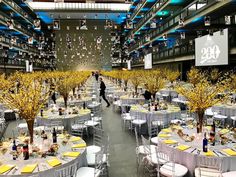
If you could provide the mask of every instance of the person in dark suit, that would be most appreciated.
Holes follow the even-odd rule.
[[[105,95],[105,91],[106,87],[104,82],[103,81],[101,77],[100,79],[100,83],[101,81],[100,88],[100,95],[107,104],[107,107],[111,106],[110,105],[110,104],[106,98]]]
[[[152,96],[151,92],[150,92],[146,89],[143,95],[145,99],[145,101],[149,101],[150,100]],[[145,86],[146,86],[146,85],[145,84]]]
[[[98,82],[99,74],[96,70],[96,73],[94,75],[97,82]]]

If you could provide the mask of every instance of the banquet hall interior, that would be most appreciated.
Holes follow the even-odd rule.
[[[236,0],[0,0],[0,177],[236,177]]]

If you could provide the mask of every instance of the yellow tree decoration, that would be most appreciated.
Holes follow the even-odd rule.
[[[129,78],[134,87],[136,95],[137,93],[138,85],[139,87],[142,82],[142,80],[143,72],[140,70],[135,70],[131,72],[130,73]]]
[[[152,93],[154,100],[155,98],[155,96],[158,91],[165,87],[166,81],[163,77],[162,74],[161,70],[154,70],[150,71],[146,71],[143,76],[143,80],[142,80],[147,90]]]
[[[220,103],[226,99],[227,99],[227,96],[226,96],[222,98],[217,97],[218,93],[223,93],[227,87],[227,86],[226,82],[222,81],[217,83],[213,85],[212,83],[207,80],[207,76],[206,76],[193,85],[193,84],[189,87],[184,86],[180,86],[180,85],[176,87],[176,91],[180,94],[186,97],[188,106],[191,112],[193,112],[197,113],[198,117],[198,124],[199,132],[202,132],[202,128],[204,119],[204,114],[206,109],[213,106],[218,103]]]
[[[180,75],[180,73],[181,72],[177,71],[166,70],[165,73],[166,71],[165,76],[166,74],[166,79],[171,82],[172,85],[173,83],[173,82],[177,80]]]
[[[27,124],[30,137],[30,142],[33,143],[33,131],[34,121],[41,108],[43,107],[46,102],[48,98],[48,87],[45,85],[41,84],[41,82],[37,79],[36,74],[32,73],[33,74],[28,74],[16,73],[15,75],[11,76],[7,79],[6,79],[2,77],[0,78],[0,82],[5,84],[7,86],[4,88],[2,88],[2,91],[0,95],[0,100],[7,106],[12,109],[18,109],[19,115],[21,118],[25,119]],[[18,86],[17,93],[15,90],[15,84],[17,80],[20,84]]]
[[[187,78],[189,83],[193,84],[193,86],[194,86],[201,81],[201,80],[206,79],[205,73],[200,71],[200,70],[194,67],[190,68],[192,69],[187,73]]]

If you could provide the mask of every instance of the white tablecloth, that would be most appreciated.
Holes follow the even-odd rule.
[[[122,95],[120,98],[122,105],[128,105],[135,104],[144,103],[145,99],[140,97],[139,98],[125,97],[127,96],[122,97]]]
[[[236,105],[215,105],[217,106],[213,106],[212,109],[213,112],[216,112],[222,115],[225,115],[229,117],[232,116],[236,116]]]
[[[82,121],[90,120],[91,118],[91,112],[80,114],[73,114],[61,115],[61,117],[57,111],[55,114],[50,114],[46,117],[37,116],[37,125],[40,126],[44,126],[49,124],[54,121],[62,121],[63,124],[65,128],[68,132],[71,132],[71,125],[78,119]]]
[[[183,145],[188,145],[192,147],[184,151],[179,150],[175,148],[176,144],[175,146],[171,145],[166,145],[168,144],[163,143],[163,139],[159,138],[159,143],[160,150],[164,152],[170,156],[173,153],[175,157],[177,163],[179,163],[187,167],[189,171],[188,176],[188,177],[192,177],[194,173],[194,170],[197,166],[197,159],[199,156],[197,152],[197,150],[193,151],[196,148],[202,151],[202,141],[202,137],[197,138],[192,142],[186,142],[182,139],[175,133],[171,133],[171,137],[168,139],[175,140],[180,144]],[[234,145],[232,144],[229,144],[225,145],[220,145],[210,146],[209,149],[216,152],[220,159],[222,156],[223,160],[222,167],[223,171],[229,171],[236,170],[236,165],[235,167],[236,161],[236,157],[230,156],[230,157],[221,153],[220,150]],[[192,129],[184,129],[183,132],[189,134],[190,136],[194,134],[196,134],[196,128]],[[200,155],[204,155],[201,151]],[[160,132],[160,134],[164,133],[165,132]]]
[[[23,159],[23,155],[21,153],[20,157],[15,160],[12,159],[12,155],[9,154],[11,150],[12,144],[10,144],[8,150],[4,155],[0,154],[0,158],[2,163],[5,164],[16,165],[18,169],[19,170],[16,170],[14,174],[12,174],[14,170],[11,170],[8,174],[4,174],[0,175],[0,177],[20,177],[31,176],[32,174],[26,175],[28,174],[21,174],[21,170],[25,165],[29,164],[33,164],[37,163],[38,165],[39,166],[35,169],[33,174],[39,174],[39,177],[54,177],[55,175],[55,170],[68,167],[71,165],[76,163],[78,167],[87,166],[86,153],[86,148],[81,148],[77,150],[81,153],[78,157],[74,158],[67,157],[64,159],[62,154],[66,152],[71,152],[71,146],[74,144],[86,143],[81,139],[80,141],[74,142],[68,142],[65,146],[61,144],[62,140],[61,138],[58,138],[58,143],[60,147],[58,151],[58,155],[55,156],[60,160],[62,164],[60,166],[54,167],[49,166],[47,162],[46,161],[56,157],[50,156],[45,157],[47,158],[35,157],[30,157],[28,161]],[[36,144],[40,147],[44,147],[42,138],[40,137],[36,138],[35,136],[34,140],[34,144]],[[50,139],[49,137],[48,141],[52,141],[51,137]],[[64,176],[62,177],[66,177],[68,176]]]
[[[170,121],[174,119],[180,118],[181,114],[180,111],[181,110],[177,108],[173,109],[169,108],[168,110],[152,111],[149,111],[140,106],[136,106],[135,109],[131,107],[131,108],[130,112],[131,116],[135,116],[136,118],[141,119],[147,120],[148,126],[153,121],[163,121],[164,125],[169,125]]]

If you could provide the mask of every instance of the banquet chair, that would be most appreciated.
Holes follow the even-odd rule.
[[[236,175],[236,171],[232,171],[228,172],[222,173],[222,177],[235,177]]]
[[[63,167],[55,170],[54,175],[54,177],[74,177],[76,173],[77,168],[77,164],[75,163],[69,166],[70,167],[66,166],[68,167]]]
[[[145,125],[147,122],[147,120],[143,119],[138,116],[135,116],[133,120],[131,122],[131,129],[132,131],[134,126],[134,128],[137,127],[138,127],[140,134],[141,132],[142,125]]]
[[[75,177],[98,177],[102,175],[103,173],[103,165],[104,147],[103,148],[102,146],[100,151],[96,153],[95,160],[95,167],[82,167],[77,170]]]
[[[222,158],[216,157],[199,156],[197,160],[197,167],[195,169],[195,177],[221,177],[222,175],[222,170],[221,172],[222,164]]]
[[[131,114],[127,112],[126,106],[122,105],[124,106],[121,106],[121,116],[122,120],[121,118],[122,124],[122,128],[126,129],[124,128],[128,127],[130,130],[131,128],[131,122],[133,119],[134,118],[130,115]]]
[[[145,136],[141,135],[142,145],[143,143],[142,147],[143,145],[144,154],[143,154],[144,156],[142,160],[142,162],[144,169],[143,173],[148,172],[148,175],[151,176],[155,176],[156,173],[155,166],[153,163],[151,163],[147,157],[149,157],[153,156],[151,155],[156,153],[156,146],[152,145],[154,147],[152,148],[151,149],[150,141],[147,139],[143,137]],[[139,148],[140,150],[140,147]]]
[[[94,131],[93,136],[93,145],[87,146],[86,151],[87,149],[87,154],[91,154],[91,153],[93,154],[98,152],[101,151],[101,147],[104,146],[104,143],[109,143],[107,142],[108,140],[108,136],[105,135],[104,130],[95,127],[93,130]]]
[[[72,135],[79,136],[79,137],[83,137],[83,135],[84,131],[85,131],[88,137],[88,128],[85,124],[85,121],[77,120],[76,120],[72,126],[71,124],[71,131]]]
[[[45,124],[45,129],[49,130],[50,131],[54,130],[52,129],[55,128],[58,133],[62,133],[63,129],[64,131],[63,121],[61,120],[52,120],[50,121]]]
[[[168,177],[181,177],[185,176],[188,172],[188,169],[184,166],[180,164],[176,163],[175,162],[175,155],[173,151],[169,159],[170,160],[166,162],[159,168],[161,169],[157,169],[161,175]],[[160,159],[157,161],[161,162]],[[163,159],[166,160],[168,159]]]

